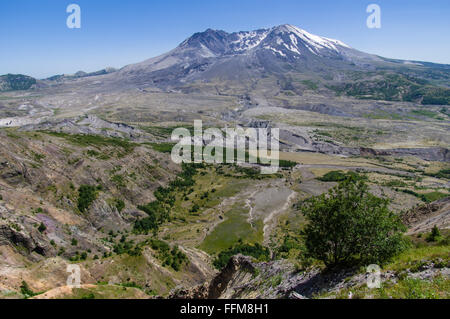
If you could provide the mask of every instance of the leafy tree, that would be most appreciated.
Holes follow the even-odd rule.
[[[44,223],[41,222],[41,223],[38,228],[38,231],[41,233],[43,233],[47,228]]]
[[[176,246],[171,249],[169,245],[165,242],[157,239],[151,239],[150,242],[151,248],[156,251],[159,259],[163,262],[163,266],[167,266],[170,267],[176,271],[180,271],[182,265],[188,261],[188,257]]]
[[[195,213],[199,211],[200,208],[198,204],[194,204],[191,209],[190,211],[191,213]]]
[[[115,205],[119,213],[123,211],[122,210],[125,208],[125,204],[124,201],[120,199],[116,199],[115,201]]]
[[[363,181],[350,177],[325,194],[305,200],[302,210],[309,222],[304,230],[305,242],[308,257],[312,257],[322,261],[329,267],[345,264],[350,262],[363,263],[382,263],[406,248],[407,244],[402,234],[406,229],[397,216],[388,209],[388,200],[377,197],[369,193],[367,184]]]
[[[90,206],[95,200],[97,197],[97,188],[93,186],[87,185],[81,185],[78,191],[79,192],[78,203],[78,209],[82,212],[84,213]]]
[[[435,225],[432,229],[431,233],[427,236],[426,240],[429,242],[434,242],[438,241],[441,237],[441,234],[439,228]]]
[[[20,287],[22,295],[26,296],[24,297],[27,298],[32,297],[36,295],[36,293],[32,291],[27,282],[26,281],[22,281],[22,283]]]

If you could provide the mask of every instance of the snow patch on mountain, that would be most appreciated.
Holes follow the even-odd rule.
[[[236,39],[231,42],[230,46],[232,51],[241,52],[250,50],[260,45],[261,42],[266,38],[269,33],[269,30],[258,30],[260,31],[240,32],[234,33],[230,35],[230,39]]]
[[[267,49],[272,51],[277,54],[278,54],[283,57],[286,57],[286,54],[281,51],[274,48],[270,46],[265,46],[264,49]]]
[[[283,34],[289,34],[291,44],[285,44],[286,48],[294,52],[298,52],[298,38],[303,42],[310,52],[316,55],[320,55],[320,51],[324,49],[332,50],[338,53],[340,52],[338,46],[349,48],[349,46],[342,42],[338,40],[317,36],[297,27],[290,25],[285,25],[274,28],[276,33]]]

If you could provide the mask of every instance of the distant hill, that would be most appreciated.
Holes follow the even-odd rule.
[[[88,73],[83,71],[79,71],[72,75],[64,74],[51,76],[45,80],[52,81],[61,81],[69,79],[85,78],[86,77],[96,76],[103,75],[111,73],[116,72],[116,68],[106,68],[101,70],[93,72]]]
[[[23,90],[27,90],[31,88],[32,86],[36,85],[36,79],[29,76],[24,75],[20,74],[8,74],[0,76],[0,92],[10,91]]]

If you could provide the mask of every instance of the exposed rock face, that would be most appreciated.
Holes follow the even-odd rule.
[[[122,216],[115,207],[112,207],[107,203],[103,200],[96,200],[89,209],[89,213],[87,218],[97,230],[102,228],[107,231],[112,230],[128,228],[128,224],[124,220]]]
[[[29,230],[29,232],[23,231],[19,231],[15,229],[10,226],[4,224],[0,226],[0,245],[9,245],[11,244],[17,247],[22,247],[27,251],[23,251],[23,249],[18,249],[18,251],[23,253],[26,256],[30,257],[30,259],[36,259],[36,256],[32,253],[36,253],[42,256],[49,257],[57,255],[53,248],[44,238],[39,232],[33,229]]]
[[[360,155],[363,156],[416,156],[420,158],[426,160],[433,161],[450,162],[450,153],[448,149],[444,148],[435,147],[433,148],[407,148],[385,149],[378,149],[364,148],[360,148]]]
[[[94,115],[87,115],[83,117],[74,119],[66,119],[58,121],[48,121],[38,124],[32,124],[24,126],[19,130],[27,131],[46,130],[70,134],[85,134],[102,135],[108,137],[130,138],[130,139],[135,140],[145,135],[142,131],[132,126],[122,123],[115,123],[103,120]]]
[[[401,216],[403,221],[410,229],[409,233],[412,234],[416,233],[429,231],[435,226],[442,229],[449,228],[450,226],[450,197],[445,198],[429,204],[422,205],[408,211]]]
[[[280,260],[261,263],[253,262],[251,257],[238,255],[231,258],[227,265],[211,282],[188,289],[184,289],[175,291],[171,294],[171,298],[188,299],[192,298],[207,299],[227,299],[231,298],[244,299],[260,299],[258,298],[271,299],[288,298],[299,299],[310,298],[316,293],[324,290],[341,289],[345,284],[343,283],[345,278],[354,275],[355,270],[349,270],[322,274],[319,269],[313,269],[309,271],[300,273],[296,272],[294,266],[286,260]],[[364,274],[357,278],[353,281],[360,281],[364,279]]]
[[[22,164],[18,163],[14,163],[4,160],[0,162],[0,178],[4,180],[9,184],[15,186],[20,184],[26,181],[28,177],[28,172],[26,166]]]
[[[256,270],[250,259],[252,258],[239,255],[230,259],[230,260],[226,267],[209,283],[205,283],[189,289],[181,289],[173,292],[170,297],[176,299],[214,299],[221,298],[237,285],[244,282],[243,277],[247,277],[247,274],[251,274]]]
[[[450,162],[450,152],[448,149],[440,147],[422,148],[405,148],[383,149],[348,147],[342,146],[327,142],[315,141],[309,136],[308,132],[293,131],[285,129],[280,129],[280,135],[281,149],[292,151],[305,151],[318,152],[326,154],[342,155],[347,156],[362,156],[366,157],[387,156],[394,156],[398,157],[407,156],[415,156],[424,160],[431,161]]]
[[[325,272],[315,268],[299,273],[292,264],[285,260],[280,260],[260,263],[252,261],[251,257],[238,255],[231,258],[227,266],[210,282],[187,289],[180,289],[172,292],[169,298],[182,299],[218,299],[227,299],[231,298],[238,299],[277,299],[281,298],[300,299],[306,299],[311,298],[321,293],[337,293],[341,290],[366,284],[370,273],[361,273],[356,269],[343,269]],[[411,278],[428,279],[438,276],[450,276],[450,270],[447,265],[437,265],[433,262],[429,262],[415,272],[407,271],[406,275]],[[391,270],[381,273],[381,281],[397,280],[397,274]]]
[[[243,283],[246,278],[250,275],[254,273],[255,267],[251,261],[251,258],[240,255],[231,259],[227,266],[213,279],[209,287],[208,298],[216,299],[219,298],[225,294],[231,289]]]

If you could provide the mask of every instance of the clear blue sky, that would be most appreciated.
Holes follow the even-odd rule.
[[[393,58],[412,59],[450,64],[450,0],[312,0],[124,0],[0,0],[0,74],[11,73],[24,73],[40,78],[63,73],[73,73],[79,70],[94,71],[108,66],[119,67],[144,60],[170,50],[192,34],[210,28],[231,31],[251,30],[288,23],[298,26],[312,33],[341,40],[353,47],[363,51]],[[73,2],[81,6],[82,12],[82,28],[77,30],[66,28],[66,7]],[[368,29],[366,25],[366,6],[371,3],[379,4],[382,10],[382,29]]]

